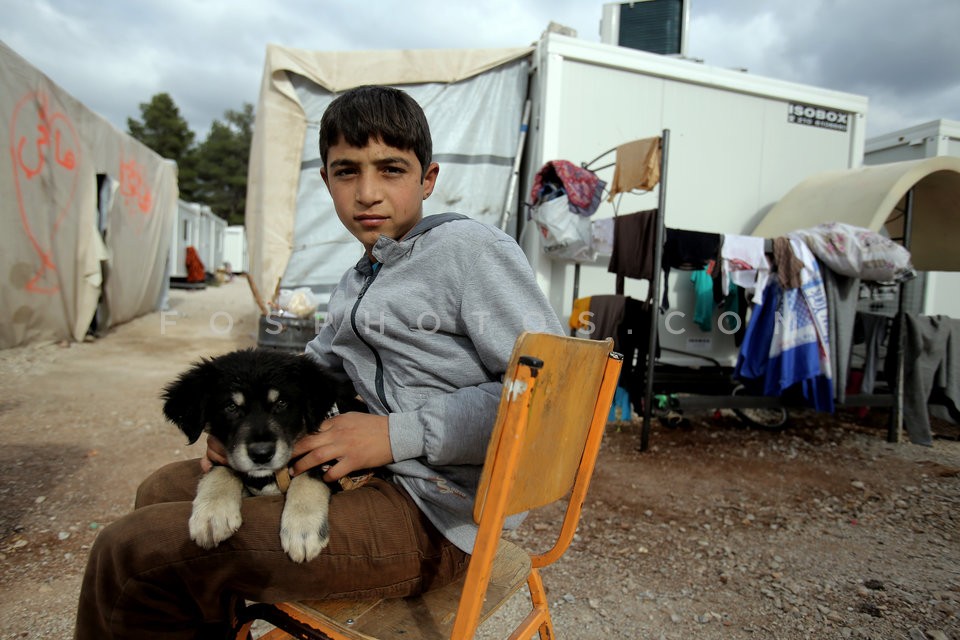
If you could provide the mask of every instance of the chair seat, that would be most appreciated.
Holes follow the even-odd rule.
[[[465,581],[463,577],[451,584],[416,597],[383,599],[378,601],[353,601],[349,600],[288,602],[275,606],[288,615],[301,620],[318,619],[350,640],[387,640],[396,639],[445,640],[449,638]],[[531,568],[530,554],[514,544],[501,539],[492,567],[491,578],[481,614],[481,623],[524,585]],[[275,631],[263,637],[267,640],[284,640],[295,637],[284,632]]]

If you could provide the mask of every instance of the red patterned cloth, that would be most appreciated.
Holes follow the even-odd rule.
[[[205,270],[204,265],[196,249],[192,246],[188,246],[186,249],[185,265],[187,269],[187,282],[205,282]]]
[[[572,210],[582,215],[592,215],[596,210],[599,204],[603,189],[606,183],[598,178],[592,171],[579,167],[571,162],[564,160],[554,160],[546,163],[536,175],[531,191],[531,204],[535,205],[539,202],[544,186],[549,183],[561,184],[567,196]]]

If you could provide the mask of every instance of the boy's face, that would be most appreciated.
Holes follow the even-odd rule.
[[[437,163],[431,163],[425,172],[415,154],[409,150],[401,150],[385,144],[378,138],[372,138],[364,148],[354,147],[341,140],[328,149],[326,164],[321,174],[331,196],[340,221],[364,246],[368,255],[381,234],[398,241],[422,219],[422,203],[433,191],[439,170]]]

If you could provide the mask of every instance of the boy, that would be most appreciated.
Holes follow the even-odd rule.
[[[204,550],[188,539],[187,524],[197,480],[210,461],[222,461],[222,447],[209,441],[206,461],[175,463],[155,472],[138,490],[135,510],[100,533],[92,549],[80,596],[76,638],[201,638],[220,633],[233,598],[266,601],[344,597],[395,597],[411,595],[448,583],[464,572],[475,535],[472,505],[499,400],[500,382],[516,339],[523,330],[562,332],[561,324],[538,287],[520,247],[500,230],[451,213],[423,218],[422,203],[433,191],[440,168],[432,158],[429,128],[421,108],[405,92],[385,87],[360,87],[334,99],[322,118],[320,132],[321,171],[341,222],[364,246],[364,257],[343,276],[329,303],[329,321],[306,349],[306,355],[350,379],[371,413],[346,413],[323,422],[320,431],[297,443],[294,473],[328,462],[327,480],[335,480],[355,470],[385,465],[391,476],[333,496],[330,507],[330,543],[314,561],[293,563],[281,549],[278,531],[282,497],[245,498],[240,530],[213,550]]]

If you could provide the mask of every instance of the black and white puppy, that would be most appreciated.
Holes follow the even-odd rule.
[[[281,493],[276,473],[285,473],[294,443],[303,436],[318,429],[321,422],[338,400],[348,396],[339,382],[309,357],[265,349],[246,349],[200,361],[164,389],[164,414],[185,433],[192,445],[205,431],[219,440],[226,448],[229,467],[216,466],[200,480],[189,523],[190,538],[203,548],[212,548],[235,533],[241,525],[241,499],[243,495],[277,495]],[[317,468],[291,479],[282,514],[280,535],[282,547],[293,561],[302,562],[314,559],[328,543],[328,506],[331,490],[321,479],[322,471]]]

